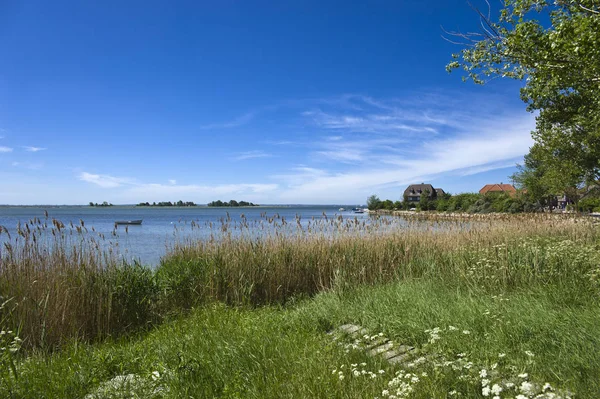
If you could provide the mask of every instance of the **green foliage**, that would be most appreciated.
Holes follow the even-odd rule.
[[[600,198],[593,198],[589,197],[591,198],[586,198],[579,201],[578,206],[579,211],[586,212],[600,212]]]
[[[419,204],[419,209],[423,211],[431,210],[436,208],[432,208],[432,203],[429,190],[425,190],[421,195],[420,197]]]
[[[88,206],[89,205],[91,207],[106,207],[115,206],[111,203],[106,202],[108,201],[103,201],[101,204],[97,203],[89,202]]]
[[[375,210],[380,209],[381,205],[381,200],[376,195],[372,195],[367,198],[367,208],[370,210]]]
[[[447,203],[447,212],[464,212],[468,211],[475,202],[481,198],[481,195],[477,193],[462,193],[457,195],[451,196]]]
[[[194,202],[190,201],[185,202],[181,200],[178,201],[174,203],[169,201],[165,202],[160,202],[158,203],[154,202],[151,204],[148,202],[142,202],[137,204],[136,206],[148,206],[169,207],[175,206],[182,207],[186,207],[197,206]]]
[[[180,309],[188,309],[201,304],[207,301],[207,287],[209,266],[204,259],[200,257],[192,259],[174,253],[170,256],[165,258],[156,272],[156,278],[161,291],[160,306],[161,310],[167,312]]]
[[[256,204],[254,204],[250,202],[245,201],[241,201],[231,200],[228,202],[226,202],[219,200],[215,201],[213,201],[207,204],[207,206],[212,207],[240,207],[259,206]]]
[[[497,21],[488,20],[482,12],[484,34],[454,34],[466,41],[467,47],[458,54],[453,55],[454,60],[446,66],[449,71],[460,68],[465,71],[465,79],[470,79],[477,83],[484,83],[488,78],[503,77],[527,80],[521,91],[521,98],[527,103],[529,111],[539,111],[533,137],[537,146],[535,157],[544,162],[546,180],[563,190],[569,187],[573,188],[582,182],[591,182],[600,180],[600,6],[596,0],[556,0],[507,0]],[[539,20],[549,20],[549,25]]]

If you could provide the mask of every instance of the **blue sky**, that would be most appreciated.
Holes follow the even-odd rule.
[[[484,184],[506,182],[532,143],[530,132],[536,123],[519,98],[520,82],[497,79],[482,87],[462,82],[458,73],[448,75],[444,67],[459,47],[441,39],[442,29],[478,30],[478,19],[464,0],[351,2],[345,1],[119,1],[85,2],[8,0],[0,3],[0,204],[82,204],[106,201],[117,203],[187,200],[203,203],[218,199],[235,199],[270,204],[363,204],[370,193],[397,201],[408,183],[429,182],[452,193],[478,191]]]

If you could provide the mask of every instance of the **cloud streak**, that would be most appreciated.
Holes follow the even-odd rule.
[[[99,186],[103,188],[115,188],[127,185],[135,184],[135,182],[131,179],[120,177],[116,177],[108,175],[94,174],[86,172],[83,172],[78,175],[79,180],[94,184]]]
[[[247,124],[255,118],[256,112],[248,112],[230,121],[223,122],[219,123],[212,123],[200,126],[200,130],[210,130],[227,129],[239,127]]]
[[[438,178],[449,174],[468,175],[510,166],[521,160],[533,142],[529,132],[535,127],[535,121],[533,115],[522,113],[520,117],[472,118],[469,125],[461,126],[454,135],[413,141],[408,146],[390,143],[385,153],[381,149],[386,147],[384,143],[374,143],[367,140],[345,140],[340,147],[326,151],[319,151],[315,153],[345,163],[360,163],[336,172],[320,169],[318,173],[309,173],[299,168],[293,173],[270,176],[283,187],[280,197],[281,202],[291,201],[346,203],[345,198],[361,198],[385,188],[397,187],[397,198],[404,185],[420,181]],[[347,148],[356,148],[362,144],[362,150],[353,152]]]
[[[275,156],[273,155],[265,152],[261,150],[250,150],[252,151],[248,151],[240,153],[230,159],[237,161],[245,160],[259,158],[269,158]]]
[[[273,183],[251,183],[229,184],[207,185],[196,184],[178,185],[176,180],[170,179],[167,184],[153,183],[143,183],[131,178],[123,177],[118,177],[102,174],[95,174],[83,172],[78,175],[78,179],[85,182],[96,185],[105,189],[113,189],[122,188],[118,195],[122,198],[136,202],[143,200],[146,201],[157,201],[175,197],[186,197],[201,198],[208,202],[216,196],[235,195],[261,195],[273,192],[278,188],[278,185]]]
[[[46,150],[46,148],[31,146],[23,146],[23,149],[28,152],[37,152]]]
[[[13,151],[13,148],[8,147],[4,146],[0,146],[0,153],[8,153]]]

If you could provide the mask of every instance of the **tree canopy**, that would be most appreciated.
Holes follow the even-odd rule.
[[[498,19],[492,21],[490,14],[477,10],[481,20],[482,32],[474,33],[446,32],[449,40],[461,43],[465,47],[458,53],[453,55],[454,60],[447,65],[447,70],[463,69],[464,73],[463,79],[482,84],[493,78],[504,77],[526,81],[520,93],[522,100],[526,102],[529,111],[537,111],[536,129],[532,134],[536,144],[535,148],[530,154],[530,160],[544,165],[544,170],[555,189],[564,190],[570,185],[600,181],[600,3],[596,0],[505,0]]]

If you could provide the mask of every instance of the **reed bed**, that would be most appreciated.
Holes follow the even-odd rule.
[[[552,215],[520,215],[474,221],[469,218],[441,221],[432,217],[426,220],[410,218],[406,219],[377,217],[366,225],[356,219],[324,218],[303,226],[299,221],[295,224],[295,234],[280,234],[277,228],[257,238],[240,223],[237,233],[226,227],[220,229],[221,235],[210,240],[179,242],[163,260],[158,270],[166,300],[180,307],[193,306],[206,301],[217,300],[232,304],[258,305],[285,302],[300,295],[310,295],[326,290],[383,283],[400,279],[440,279],[449,283],[475,285],[493,290],[510,290],[537,284],[560,284],[594,291],[600,262],[598,251],[598,230],[590,220]]]
[[[157,299],[153,272],[140,266],[122,263],[117,256],[117,245],[105,237],[88,230],[82,220],[79,225],[67,225],[46,215],[45,219],[34,219],[17,227],[15,236],[11,237],[7,228],[0,226],[0,234],[4,234],[4,241],[0,251],[0,310],[1,330],[17,331],[26,347],[54,347],[71,338],[95,340],[128,331],[146,324],[152,320],[152,306]]]
[[[471,285],[491,290],[511,290],[538,284],[556,284],[596,293],[599,277],[598,228],[585,219],[538,215],[520,215],[478,220],[455,218],[451,220],[379,217],[364,219],[323,216],[309,220],[286,220],[278,215],[264,215],[259,221],[233,221],[227,216],[218,223],[201,224],[192,221],[188,226],[206,239],[199,240],[192,234],[183,235],[155,269],[121,261],[112,239],[97,234],[82,221],[77,225],[65,226],[62,222],[49,218],[32,220],[16,229],[18,234],[8,237],[8,229],[2,228],[3,245],[0,254],[0,329],[15,331],[27,347],[55,347],[70,339],[97,340],[153,325],[166,314],[216,301],[234,305],[261,305],[286,302],[328,290],[343,290],[361,285],[370,285],[405,279],[438,279],[450,284]]]

